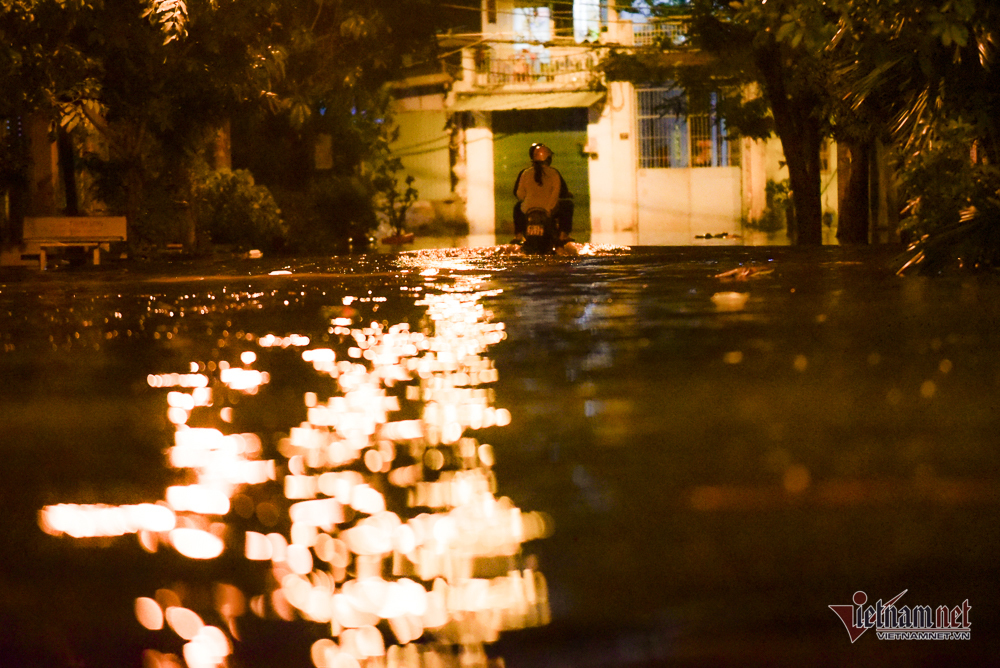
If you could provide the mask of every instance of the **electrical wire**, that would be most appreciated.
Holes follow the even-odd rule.
[[[594,4],[587,5],[593,7],[598,7],[605,10],[612,10],[637,14],[645,14],[644,10],[635,7],[618,9],[615,7],[611,7],[607,0],[594,0]],[[558,6],[575,7],[577,3],[573,0],[546,0],[537,6]],[[484,11],[479,7],[474,7],[467,5],[439,4],[439,6],[451,8],[466,9],[479,12]],[[503,10],[496,10],[499,12]]]
[[[458,48],[437,55],[436,60],[443,60],[468,48],[484,45],[495,44],[532,44],[548,46],[549,42],[542,42],[535,40],[526,40],[517,36],[507,37],[509,33],[487,32],[449,33],[438,36],[457,39],[466,38],[478,38],[473,42]],[[611,48],[623,48],[621,44],[604,44],[585,41],[576,43],[575,47],[594,51]],[[482,13],[482,8],[442,3],[441,7],[467,10]],[[571,28],[562,29],[553,28],[551,32],[554,38],[565,35],[569,36],[574,34],[575,30]],[[658,51],[655,46],[632,45],[627,48],[637,51]],[[602,25],[622,24],[637,25],[629,20],[620,20],[610,21],[606,20],[601,22]],[[552,0],[547,4],[554,5],[574,6],[572,0]],[[498,9],[498,13],[514,16],[515,12]],[[426,64],[432,61],[429,59],[416,64]],[[461,67],[463,71],[477,71],[472,69]],[[558,12],[570,16],[572,12]],[[625,12],[641,15],[639,12]],[[557,48],[562,45],[552,45]]]
[[[573,12],[564,10],[555,10],[550,13],[550,18],[558,18],[562,20],[573,19]],[[442,4],[441,7],[466,10],[478,13],[484,13],[481,8],[447,4]],[[634,24],[634,21],[627,19],[616,19],[614,20],[606,19],[601,21],[602,25],[624,24],[629,23]],[[524,15],[515,11],[498,9],[495,13],[499,16],[511,16]],[[640,12],[636,12],[625,10],[618,12],[646,18],[651,18],[650,15]],[[561,5],[573,6],[573,2],[550,2],[549,4],[554,5],[563,4]],[[538,7],[544,7],[543,4]]]

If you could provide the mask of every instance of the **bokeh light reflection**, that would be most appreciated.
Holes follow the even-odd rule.
[[[141,625],[150,630],[159,630],[163,628],[164,620],[164,614],[158,603],[154,599],[146,597],[136,598],[135,609],[136,616]]]
[[[446,287],[440,276],[454,261],[419,271],[436,289],[406,291],[426,312],[427,328],[362,319],[358,311],[329,318],[331,341],[315,346],[303,335],[221,336],[240,362],[190,362],[188,374],[149,374],[149,388],[166,388],[166,410],[175,435],[165,457],[178,476],[160,503],[137,506],[46,506],[40,513],[40,525],[48,534],[80,537],[137,534],[145,550],[169,545],[179,556],[202,561],[238,558],[264,574],[271,587],[246,593],[227,581],[215,586],[215,609],[203,609],[205,597],[183,598],[167,590],[135,600],[135,618],[148,630],[168,628],[184,642],[179,653],[146,652],[146,665],[224,666],[239,639],[240,617],[249,611],[262,619],[321,623],[330,635],[312,643],[309,653],[315,666],[405,665],[446,664],[460,656],[464,665],[486,665],[482,644],[495,641],[504,630],[548,623],[549,612],[546,580],[524,560],[523,543],[550,535],[552,523],[546,515],[521,511],[509,498],[497,496],[493,448],[474,437],[477,430],[510,425],[510,411],[491,405],[498,374],[485,352],[506,337],[503,324],[492,322],[481,300],[492,293],[477,290],[483,276],[467,276]],[[303,349],[299,357],[333,388],[302,392],[302,421],[278,436],[223,432],[239,422],[243,406],[233,395],[261,395],[272,378],[266,369],[272,355],[290,347]],[[342,305],[375,310],[388,300],[372,293],[341,298]],[[256,350],[236,350],[238,340],[256,344]],[[205,624],[210,615],[223,621],[219,626]]]

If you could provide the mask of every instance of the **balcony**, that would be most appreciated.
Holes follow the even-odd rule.
[[[461,53],[461,63],[453,60],[449,70],[456,79],[453,91],[466,94],[505,93],[537,93],[594,90],[602,80],[598,67],[608,48],[655,48],[671,45],[679,51],[689,52],[686,35],[687,16],[632,24],[628,21],[620,21],[601,34],[600,42],[592,44],[576,44],[572,38],[556,37],[545,43],[517,43],[514,35],[497,33],[491,36],[493,41],[459,44],[455,54]],[[450,42],[442,42],[442,47],[456,46],[457,39]]]
[[[600,77],[596,70],[601,55],[595,50],[585,47],[532,47],[515,54],[509,46],[505,48],[489,48],[467,49],[462,65],[466,75],[461,83],[456,83],[456,90],[479,93],[492,92],[503,93],[586,90]]]
[[[687,41],[687,24],[690,19],[686,17],[661,20],[655,20],[644,23],[636,23],[633,27],[633,44],[637,47],[652,47],[670,45],[677,47],[685,46]]]

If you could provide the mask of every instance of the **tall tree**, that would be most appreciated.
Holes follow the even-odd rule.
[[[0,33],[17,37],[9,48],[0,44],[0,76],[16,81],[18,96],[0,101],[0,114],[11,119],[46,102],[58,104],[66,125],[87,122],[104,134],[126,195],[125,208],[132,230],[138,233],[146,185],[152,176],[178,175],[179,199],[185,199],[186,163],[206,134],[232,117],[264,109],[283,118],[293,127],[302,127],[324,108],[338,111],[342,118],[361,111],[402,64],[405,56],[431,43],[438,16],[436,0],[415,0],[404,3],[387,0],[317,0],[311,3],[286,0],[0,0],[6,12],[0,14]]]
[[[67,3],[65,8],[55,1],[39,2],[32,0],[0,0],[0,123],[0,197],[6,196],[11,219],[0,231],[3,241],[19,239],[21,235],[20,224],[27,206],[28,172],[30,167],[27,131],[29,117],[40,115],[42,121],[51,115],[53,92],[79,80],[81,56],[66,42],[76,15],[77,3]]]

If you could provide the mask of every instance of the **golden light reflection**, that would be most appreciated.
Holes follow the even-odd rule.
[[[150,386],[155,388],[164,387],[204,387],[208,385],[209,380],[207,376],[195,373],[183,374],[172,373],[170,374],[151,374],[147,377],[147,381]]]
[[[189,668],[213,668],[224,664],[226,657],[232,652],[228,639],[222,630],[213,626],[203,626],[191,640],[185,644],[182,651],[185,662]]]
[[[198,484],[194,485],[168,487],[166,491],[166,500],[169,506],[176,511],[186,511],[206,515],[226,515],[230,508],[230,500],[228,495],[221,489]]]
[[[62,504],[45,506],[40,513],[40,526],[47,533],[54,535],[67,535],[74,538],[112,537],[144,531],[161,532],[169,531],[174,528],[176,521],[174,513],[171,509],[160,505],[144,503],[136,505],[114,506],[102,504]]]
[[[307,336],[244,336],[258,348],[237,353],[240,365],[191,362],[189,374],[150,374],[149,387],[166,389],[167,418],[175,425],[174,442],[165,455],[182,480],[166,489],[164,502],[134,506],[46,506],[40,513],[40,525],[49,534],[79,537],[135,534],[148,552],[167,545],[186,558],[211,561],[228,552],[270,572],[271,589],[247,595],[228,582],[217,585],[214,609],[201,610],[205,599],[167,590],[135,601],[136,620],[151,631],[166,626],[184,642],[181,655],[146,652],[146,666],[224,666],[239,635],[237,618],[247,613],[288,622],[298,619],[324,625],[330,635],[310,646],[314,666],[407,665],[487,665],[482,643],[495,641],[504,630],[548,623],[548,589],[543,575],[523,564],[523,543],[550,535],[553,522],[542,513],[523,512],[508,498],[497,495],[493,447],[476,439],[475,431],[509,425],[510,412],[494,406],[491,386],[500,377],[485,352],[506,337],[503,324],[491,322],[481,298],[495,293],[478,290],[485,276],[464,276],[434,293],[408,289],[426,310],[427,328],[411,329],[410,323],[358,322],[361,316],[330,318],[330,331],[341,343],[314,347]],[[273,442],[280,460],[265,457],[271,450],[256,433],[225,433],[217,426],[234,424],[241,406],[226,397],[257,394],[269,384],[271,374],[251,367],[267,362],[267,349],[303,348],[300,359],[333,382],[333,390],[303,392],[304,420]],[[438,280],[443,269],[455,270],[455,260],[443,256],[419,272],[428,282]],[[343,298],[342,304],[374,309],[387,300],[371,293]],[[206,625],[203,615],[221,615],[222,626]]]
[[[711,299],[717,310],[726,312],[743,310],[749,298],[749,293],[743,292],[731,292],[719,292],[712,295]]]
[[[283,337],[278,337],[272,334],[269,334],[257,340],[258,345],[263,348],[272,348],[276,347],[280,348],[309,346],[311,340],[306,336],[295,334]]]
[[[164,620],[164,614],[158,603],[154,599],[145,597],[136,598],[135,605],[135,613],[137,618],[141,625],[150,630],[159,630],[163,628]]]
[[[478,270],[483,268],[496,269],[513,263],[526,262],[567,262],[578,256],[613,255],[628,253],[631,249],[627,246],[611,244],[571,242],[557,251],[553,256],[536,256],[526,255],[515,245],[470,248],[432,249],[400,253],[396,258],[403,266],[410,267],[417,273],[429,280],[434,280],[442,271],[455,272]]]
[[[176,528],[169,532],[170,543],[180,554],[193,559],[212,559],[219,556],[224,551],[224,543],[220,538],[204,530],[193,528]]]
[[[197,636],[200,631],[204,627],[204,623],[199,615],[193,611],[179,606],[171,606],[166,609],[165,614],[166,621],[170,628],[180,637],[185,640],[190,640]]]

